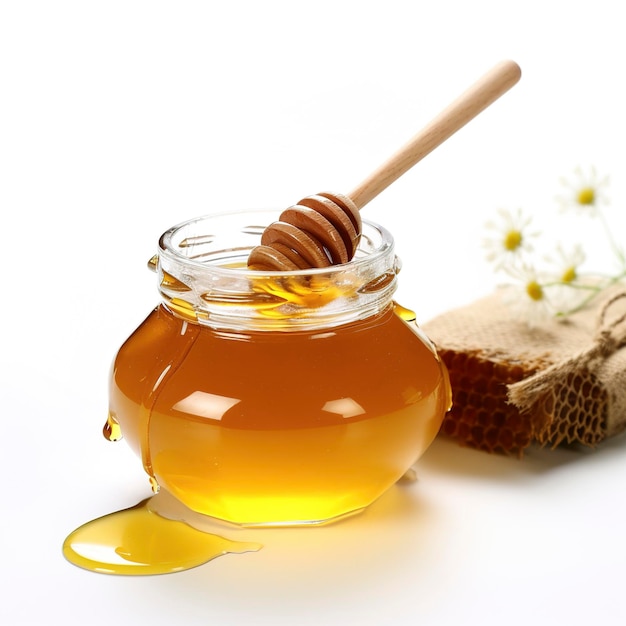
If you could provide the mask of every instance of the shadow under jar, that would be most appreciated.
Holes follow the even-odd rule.
[[[365,220],[360,245],[352,262],[322,269],[264,273],[246,268],[248,253],[259,242],[264,226],[277,218],[274,212],[249,211],[202,217],[176,225],[163,234],[151,264],[157,273],[162,301],[121,347],[111,369],[108,429],[117,428],[140,457],[155,489],[160,486],[196,512],[241,525],[295,525],[327,522],[357,512],[370,504],[395,483],[425,451],[437,433],[452,400],[447,372],[432,345],[404,309],[393,302],[399,266],[390,232]]]

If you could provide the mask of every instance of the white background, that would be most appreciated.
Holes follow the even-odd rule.
[[[255,207],[283,207],[320,190],[348,191],[465,88],[502,58],[516,59],[524,76],[514,89],[365,208],[366,216],[391,229],[404,264],[398,301],[416,310],[419,322],[491,291],[497,282],[483,252],[484,223],[501,207],[526,209],[550,236],[572,237],[555,207],[559,178],[581,165],[611,176],[609,217],[622,241],[626,230],[624,28],[619,3],[612,0],[499,2],[486,0],[422,2],[318,0],[314,2],[6,1],[0,2],[0,206],[2,210],[2,342],[0,367],[2,503],[0,621],[6,624],[448,624],[623,624],[626,618],[623,594],[626,565],[626,442],[620,437],[592,452],[534,450],[522,460],[493,457],[439,439],[418,464],[419,482],[391,492],[357,520],[322,529],[270,531],[260,553],[224,557],[194,570],[173,575],[132,579],[92,574],[68,564],[60,554],[63,537],[84,521],[134,504],[150,493],[140,462],[124,443],[108,444],[99,433],[106,416],[108,369],[116,349],[158,301],[154,276],[144,268],[162,231],[179,221],[209,212]],[[604,252],[595,224],[585,221],[587,256]]]

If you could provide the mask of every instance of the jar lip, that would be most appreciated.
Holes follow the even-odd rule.
[[[245,209],[247,210],[228,211],[206,214],[180,222],[171,227],[162,234],[159,240],[159,252],[170,255],[179,261],[201,270],[206,270],[210,268],[211,272],[219,272],[225,276],[258,278],[262,276],[277,277],[288,277],[308,276],[320,274],[326,275],[344,271],[348,268],[357,269],[364,266],[368,266],[393,252],[394,246],[394,241],[390,232],[383,226],[367,219],[363,219],[363,233],[362,238],[377,234],[381,240],[363,255],[359,257],[358,252],[361,248],[361,243],[356,255],[347,263],[331,265],[327,267],[281,271],[273,270],[257,270],[246,267],[227,267],[214,262],[200,261],[188,255],[189,246],[184,247],[174,242],[174,237],[181,232],[201,223],[224,219],[236,219],[245,215],[252,217],[260,217],[265,216],[265,221],[261,220],[259,224],[252,224],[248,226],[250,234],[254,234],[251,229],[258,229],[259,239],[262,232],[272,221],[276,221],[281,210],[273,209]],[[238,252],[244,253],[247,249],[237,249]],[[248,253],[255,246],[249,246]]]
[[[280,210],[245,210],[211,214],[184,221],[166,231],[159,240],[160,250],[154,267],[164,305],[183,318],[216,328],[232,330],[292,330],[334,327],[373,315],[388,307],[396,287],[396,278],[400,265],[395,255],[392,235],[383,226],[364,220],[362,224],[362,232],[355,256],[350,262],[326,267],[291,271],[267,271],[248,268],[247,261],[251,250],[260,243],[265,227],[279,219]]]

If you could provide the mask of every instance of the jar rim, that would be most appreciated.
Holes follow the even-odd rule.
[[[327,275],[332,273],[345,271],[348,266],[357,270],[361,267],[375,263],[380,258],[393,252],[394,246],[393,236],[385,227],[373,221],[366,219],[362,220],[364,233],[361,238],[368,237],[367,230],[370,234],[377,234],[380,238],[380,243],[369,247],[366,254],[358,255],[362,250],[360,243],[356,254],[350,261],[340,264],[334,264],[326,267],[291,270],[263,270],[253,269],[246,266],[236,267],[226,267],[217,263],[209,263],[197,260],[188,254],[191,246],[182,246],[173,240],[184,230],[208,221],[235,218],[245,215],[258,216],[274,216],[268,221],[248,226],[250,235],[254,234],[253,229],[257,231],[259,238],[262,232],[272,221],[277,221],[280,211],[273,209],[247,209],[206,214],[182,221],[168,228],[159,239],[159,252],[170,255],[179,261],[199,269],[206,269],[210,267],[211,271],[242,278],[246,276],[257,278],[261,276],[284,277],[300,277],[321,274]],[[250,245],[248,252],[255,246]],[[242,254],[247,250],[239,250]]]
[[[287,271],[269,271],[247,268],[247,260],[251,250],[260,243],[262,233],[270,223],[277,220],[280,212],[275,210],[249,210],[210,214],[184,221],[168,229],[159,239],[159,251],[154,264],[164,305],[175,313],[187,319],[218,328],[239,329],[277,329],[324,328],[367,317],[383,310],[390,305],[400,265],[394,251],[393,237],[384,227],[363,219],[361,237],[354,257],[351,261],[322,268]]]

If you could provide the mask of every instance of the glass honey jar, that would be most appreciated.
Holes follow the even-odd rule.
[[[393,302],[400,267],[389,231],[366,220],[356,256],[350,262],[321,269],[275,272],[248,269],[246,261],[251,249],[258,244],[264,227],[277,217],[275,212],[251,211],[201,217],[176,225],[161,235],[157,253],[150,263],[157,275],[161,301],[119,350],[111,369],[109,418],[104,432],[110,440],[122,436],[139,456],[155,490],[162,487],[193,511],[239,525],[295,525],[327,522],[363,510],[401,478],[432,442],[452,401],[446,368],[407,310]]]

